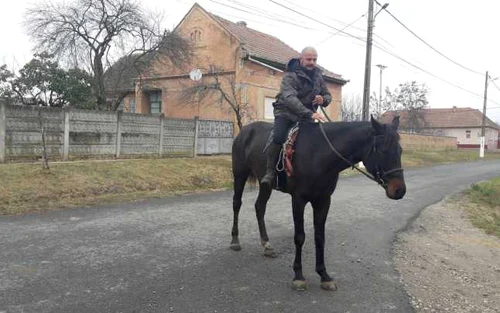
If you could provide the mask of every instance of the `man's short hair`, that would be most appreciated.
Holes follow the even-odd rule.
[[[302,50],[301,55],[303,55],[308,52],[313,52],[311,53],[317,54],[317,50],[313,47],[311,46],[307,46],[309,47],[306,47]]]

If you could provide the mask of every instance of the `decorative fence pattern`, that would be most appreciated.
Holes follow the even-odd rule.
[[[41,127],[45,129],[45,138],[47,151],[52,158],[59,158],[66,160],[71,158],[94,157],[112,157],[141,156],[149,155],[156,156],[194,156],[198,154],[219,154],[230,153],[233,139],[233,123],[228,121],[219,121],[191,119],[181,119],[167,118],[162,115],[147,115],[119,112],[110,112],[22,106],[13,106],[0,103],[0,163],[9,160],[38,158],[41,154],[42,144]]]

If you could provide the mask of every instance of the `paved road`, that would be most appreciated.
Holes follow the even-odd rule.
[[[230,191],[175,198],[137,204],[61,211],[44,214],[0,218],[0,312],[280,312],[413,312],[392,263],[391,245],[397,231],[402,229],[425,207],[440,200],[445,196],[466,188],[473,182],[500,175],[500,161],[449,165],[406,171],[407,196],[398,202],[387,199],[380,188],[362,177],[342,178],[333,201],[327,226],[327,244],[326,265],[338,282],[339,290],[333,293],[320,290],[318,277],[314,272],[314,251],[311,209],[306,214],[306,240],[303,259],[304,273],[310,284],[309,291],[298,293],[291,290],[292,264],[294,250],[292,220],[289,196],[275,193],[271,199],[266,218],[270,237],[279,254],[277,259],[266,259],[261,254],[258,232],[253,207],[256,190],[246,191],[241,216],[240,239],[244,249],[239,252],[228,250],[232,213]]]

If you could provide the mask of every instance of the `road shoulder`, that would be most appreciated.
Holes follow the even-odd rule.
[[[500,312],[500,240],[496,237],[485,234],[482,230],[475,228],[467,218],[467,214],[461,205],[468,201],[465,196],[461,195],[446,200],[426,208],[422,213],[410,226],[406,231],[399,234],[394,247],[395,264],[413,305],[417,312]]]

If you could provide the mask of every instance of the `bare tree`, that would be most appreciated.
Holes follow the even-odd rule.
[[[342,97],[341,111],[342,121],[360,121],[362,116],[362,97],[358,94],[344,94]]]
[[[391,93],[388,87],[386,87],[385,95],[381,98],[375,91],[370,98],[370,111],[372,115],[376,118],[380,118],[384,113],[388,111],[392,111],[397,109],[398,105],[397,103],[393,101],[387,96],[391,94]]]
[[[401,128],[411,132],[420,132],[427,126],[427,122],[425,118],[424,109],[428,107],[428,102],[427,97],[429,90],[425,84],[420,84],[415,81],[403,83],[392,92],[387,89],[387,98],[391,105],[395,108],[402,111],[405,114]]]
[[[223,68],[212,65],[205,76],[200,82],[185,88],[181,94],[182,100],[187,104],[199,104],[203,102],[206,105],[217,105],[234,115],[239,131],[246,121],[252,121],[255,117],[255,111],[248,103],[246,96],[246,86],[239,85],[236,80],[234,72],[226,72]]]
[[[87,66],[93,74],[93,91],[96,98],[96,109],[106,109],[106,100],[105,71],[107,60],[113,52],[112,48],[128,50],[139,58],[149,53],[163,53],[171,57],[176,57],[188,55],[182,50],[185,46],[178,47],[184,41],[167,31],[159,32],[160,26],[158,20],[147,15],[141,7],[138,1],[132,0],[73,0],[68,3],[54,3],[50,1],[41,2],[27,11],[25,23],[29,35],[35,40],[38,51],[46,51],[59,57],[76,66]]]

